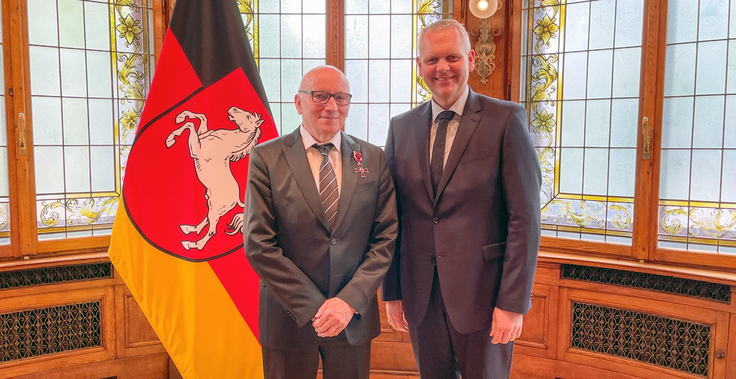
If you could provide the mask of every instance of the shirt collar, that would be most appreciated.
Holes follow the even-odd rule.
[[[305,150],[309,148],[314,144],[323,145],[324,143],[319,143],[306,129],[303,125],[300,125],[300,133],[302,140],[304,144]],[[328,141],[326,143],[329,142],[333,144],[337,152],[340,153],[341,145],[341,133],[343,132],[338,132]]]
[[[462,116],[463,111],[466,102],[469,95],[469,87],[467,84],[463,93],[458,100],[448,109],[454,111],[458,115]],[[432,120],[434,121],[437,117],[444,109],[440,106],[432,98],[431,102],[432,110]]]

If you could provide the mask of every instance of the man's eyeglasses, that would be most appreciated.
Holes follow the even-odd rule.
[[[334,98],[336,104],[340,106],[344,106],[349,104],[351,100],[352,95],[347,93],[337,93],[333,94],[325,91],[313,91],[299,90],[299,92],[304,93],[310,94],[313,102],[319,104],[326,104],[332,96]]]

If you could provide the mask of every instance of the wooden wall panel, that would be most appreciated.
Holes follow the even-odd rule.
[[[535,284],[532,291],[532,307],[528,314],[524,317],[524,323],[521,336],[516,340],[514,349],[517,354],[522,354],[554,359],[556,355],[557,318],[558,288],[551,286],[540,284]]]
[[[57,284],[32,285],[10,289],[0,290],[0,314],[19,312],[82,303],[99,302],[100,346],[40,355],[0,363],[0,378],[48,378],[61,379],[68,378],[93,379],[109,377],[155,379],[169,377],[169,358],[135,301],[117,273],[113,272],[112,278],[70,281]],[[0,266],[0,271],[10,271],[41,268],[72,264],[109,263],[104,255],[93,259],[78,259],[73,262],[61,257],[57,263],[52,259],[40,259],[35,262],[21,262],[14,267],[8,263]]]
[[[663,378],[659,376],[642,377],[624,374],[609,370],[561,361],[527,356],[520,354],[515,354],[513,359],[511,379],[648,379]]]
[[[402,343],[379,341],[373,341],[371,351],[371,367],[372,371],[389,371],[407,373],[417,373],[417,367],[415,362],[412,348],[410,343]]]
[[[635,311],[681,320],[685,320],[701,324],[711,325],[712,340],[710,356],[714,357],[717,351],[727,351],[729,320],[729,314],[712,310],[694,307],[683,304],[677,304],[616,294],[564,288],[560,290],[559,304],[561,316],[558,325],[559,342],[557,347],[559,360],[587,365],[632,375],[640,375],[644,377],[679,378],[699,378],[700,376],[693,375],[648,364],[643,362],[572,348],[570,339],[572,322],[571,307],[573,301]],[[709,378],[725,378],[725,360],[712,358],[709,370]]]
[[[372,373],[384,375],[417,375],[417,367],[415,362],[409,334],[405,332],[400,332],[395,330],[388,324],[386,314],[385,303],[379,300],[379,309],[381,325],[381,334],[372,342],[371,359],[371,368]],[[380,290],[378,295],[380,300]]]
[[[69,366],[57,369],[42,372],[38,372],[13,378],[14,379],[98,379],[112,377],[117,377],[117,379],[169,379],[169,369],[168,364],[169,358],[166,353],[160,353],[151,355],[110,360],[88,364],[75,366]]]
[[[159,345],[158,337],[146,319],[142,311],[132,295],[124,294],[123,306],[125,310],[125,327],[126,347],[134,347],[155,345]]]
[[[115,285],[116,305],[116,339],[118,350],[118,356],[122,357],[162,353],[166,353],[154,331],[146,319],[143,313],[127,287],[123,284]]]
[[[730,316],[729,327],[728,350],[726,354],[726,378],[736,378],[736,314],[731,314]]]
[[[102,346],[38,356],[0,363],[0,379],[13,377],[30,373],[74,365],[113,359],[116,353],[115,338],[114,297],[112,287],[101,287],[67,291],[60,293],[53,292],[24,296],[4,297],[0,304],[0,314],[86,302],[101,301],[101,342]]]
[[[708,378],[719,379],[736,378],[736,296],[736,281],[723,277],[715,282],[732,285],[730,302],[708,300],[650,290],[560,278],[561,263],[543,256],[538,267],[532,294],[532,309],[525,319],[524,331],[516,344],[512,375],[513,379],[592,379],[661,379],[704,378],[699,376],[640,361],[571,347],[572,302],[625,310],[692,323],[710,325],[710,342],[708,354]],[[383,375],[398,373],[404,377],[417,374],[407,334],[394,332],[384,325],[384,332],[374,343],[374,352],[372,362],[372,373]],[[648,269],[622,262],[618,267],[607,260],[601,267],[648,273]],[[679,272],[680,268],[673,268],[671,274],[681,277],[704,280],[697,272]],[[668,276],[666,272],[656,271],[656,275]],[[643,277],[636,280],[660,280]]]

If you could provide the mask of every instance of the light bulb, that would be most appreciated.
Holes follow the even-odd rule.
[[[481,11],[484,11],[488,8],[489,4],[487,0],[479,0],[477,4],[477,8]]]

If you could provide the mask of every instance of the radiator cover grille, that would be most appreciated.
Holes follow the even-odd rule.
[[[730,304],[731,300],[731,287],[727,285],[696,280],[629,271],[604,268],[578,265],[564,264],[560,266],[562,278],[634,288],[651,290],[661,292],[686,296]]]
[[[633,311],[575,302],[572,302],[571,347],[618,357],[631,359],[704,377],[708,377],[711,337],[711,326]]]
[[[101,301],[71,304],[31,310],[0,314],[0,362],[5,362],[62,352],[102,346],[101,313]]]

